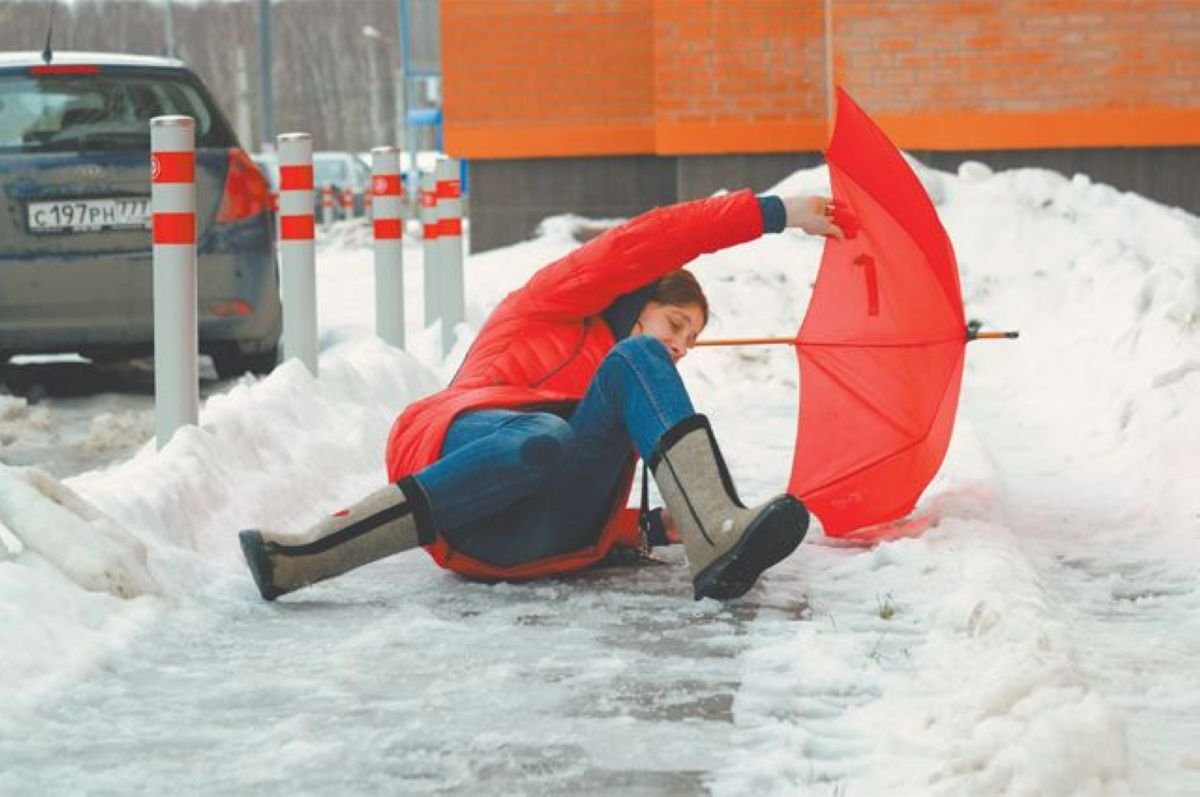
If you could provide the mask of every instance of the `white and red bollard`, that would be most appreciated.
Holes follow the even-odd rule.
[[[377,335],[392,346],[403,348],[405,344],[404,284],[403,275],[403,235],[402,198],[399,168],[399,149],[393,146],[382,146],[371,149],[372,182],[369,194],[373,199],[373,217],[376,317]]]
[[[439,263],[441,252],[437,242],[439,227],[437,217],[436,196],[435,191],[436,183],[433,173],[420,173],[418,187],[419,219],[421,225],[422,237],[424,296],[424,325],[427,327],[440,317],[438,281],[441,274]]]
[[[332,185],[327,185],[322,188],[322,226],[328,228],[334,222],[335,194],[334,189]]]
[[[437,161],[435,168],[437,219],[438,230],[437,239],[440,255],[438,264],[441,274],[438,284],[441,291],[441,311],[444,355],[449,352],[454,342],[455,327],[465,320],[464,297],[461,178],[460,162],[453,158],[444,158]]]
[[[156,432],[157,448],[162,449],[179,427],[198,423],[198,338],[194,119],[186,116],[160,116],[151,119],[151,182]]]
[[[318,360],[314,228],[314,192],[311,136],[306,133],[288,133],[277,136],[277,147],[280,175],[279,251],[280,255],[281,297],[283,307],[282,360],[298,357],[314,377],[318,375]]]
[[[350,187],[343,187],[341,194],[341,205],[343,213],[342,219],[349,219],[354,217],[354,190]]]

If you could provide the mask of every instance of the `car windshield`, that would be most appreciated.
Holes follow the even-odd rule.
[[[203,95],[192,82],[181,76],[99,72],[95,74],[0,74],[0,152],[69,151],[84,149],[149,149],[149,119],[164,115],[187,115],[195,120],[196,146],[222,147],[235,145],[226,126],[210,109]]]

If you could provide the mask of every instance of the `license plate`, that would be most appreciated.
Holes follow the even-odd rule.
[[[35,233],[95,231],[109,229],[150,229],[150,200],[146,197],[126,197],[122,198],[101,198],[30,203],[27,207],[29,230]]]

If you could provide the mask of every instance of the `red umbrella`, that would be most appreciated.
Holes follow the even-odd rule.
[[[963,371],[965,343],[977,335],[966,327],[954,251],[926,191],[894,145],[845,92],[839,88],[836,122],[827,157],[835,208],[834,219],[847,234],[846,241],[828,240],[806,317],[794,341],[800,365],[800,406],[796,448],[788,492],[802,499],[831,536],[877,537],[887,530],[869,528],[907,515],[944,460],[952,431]],[[983,333],[978,337],[1015,337],[1015,333]]]

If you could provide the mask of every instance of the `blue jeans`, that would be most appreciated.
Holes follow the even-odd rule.
[[[623,487],[622,480],[634,449],[647,460],[665,431],[694,413],[692,403],[664,344],[648,336],[637,336],[618,343],[603,360],[582,399],[566,417],[543,411],[479,410],[459,416],[449,428],[439,460],[413,476],[429,498],[434,522],[457,551],[504,568],[575,550],[595,543]]]

